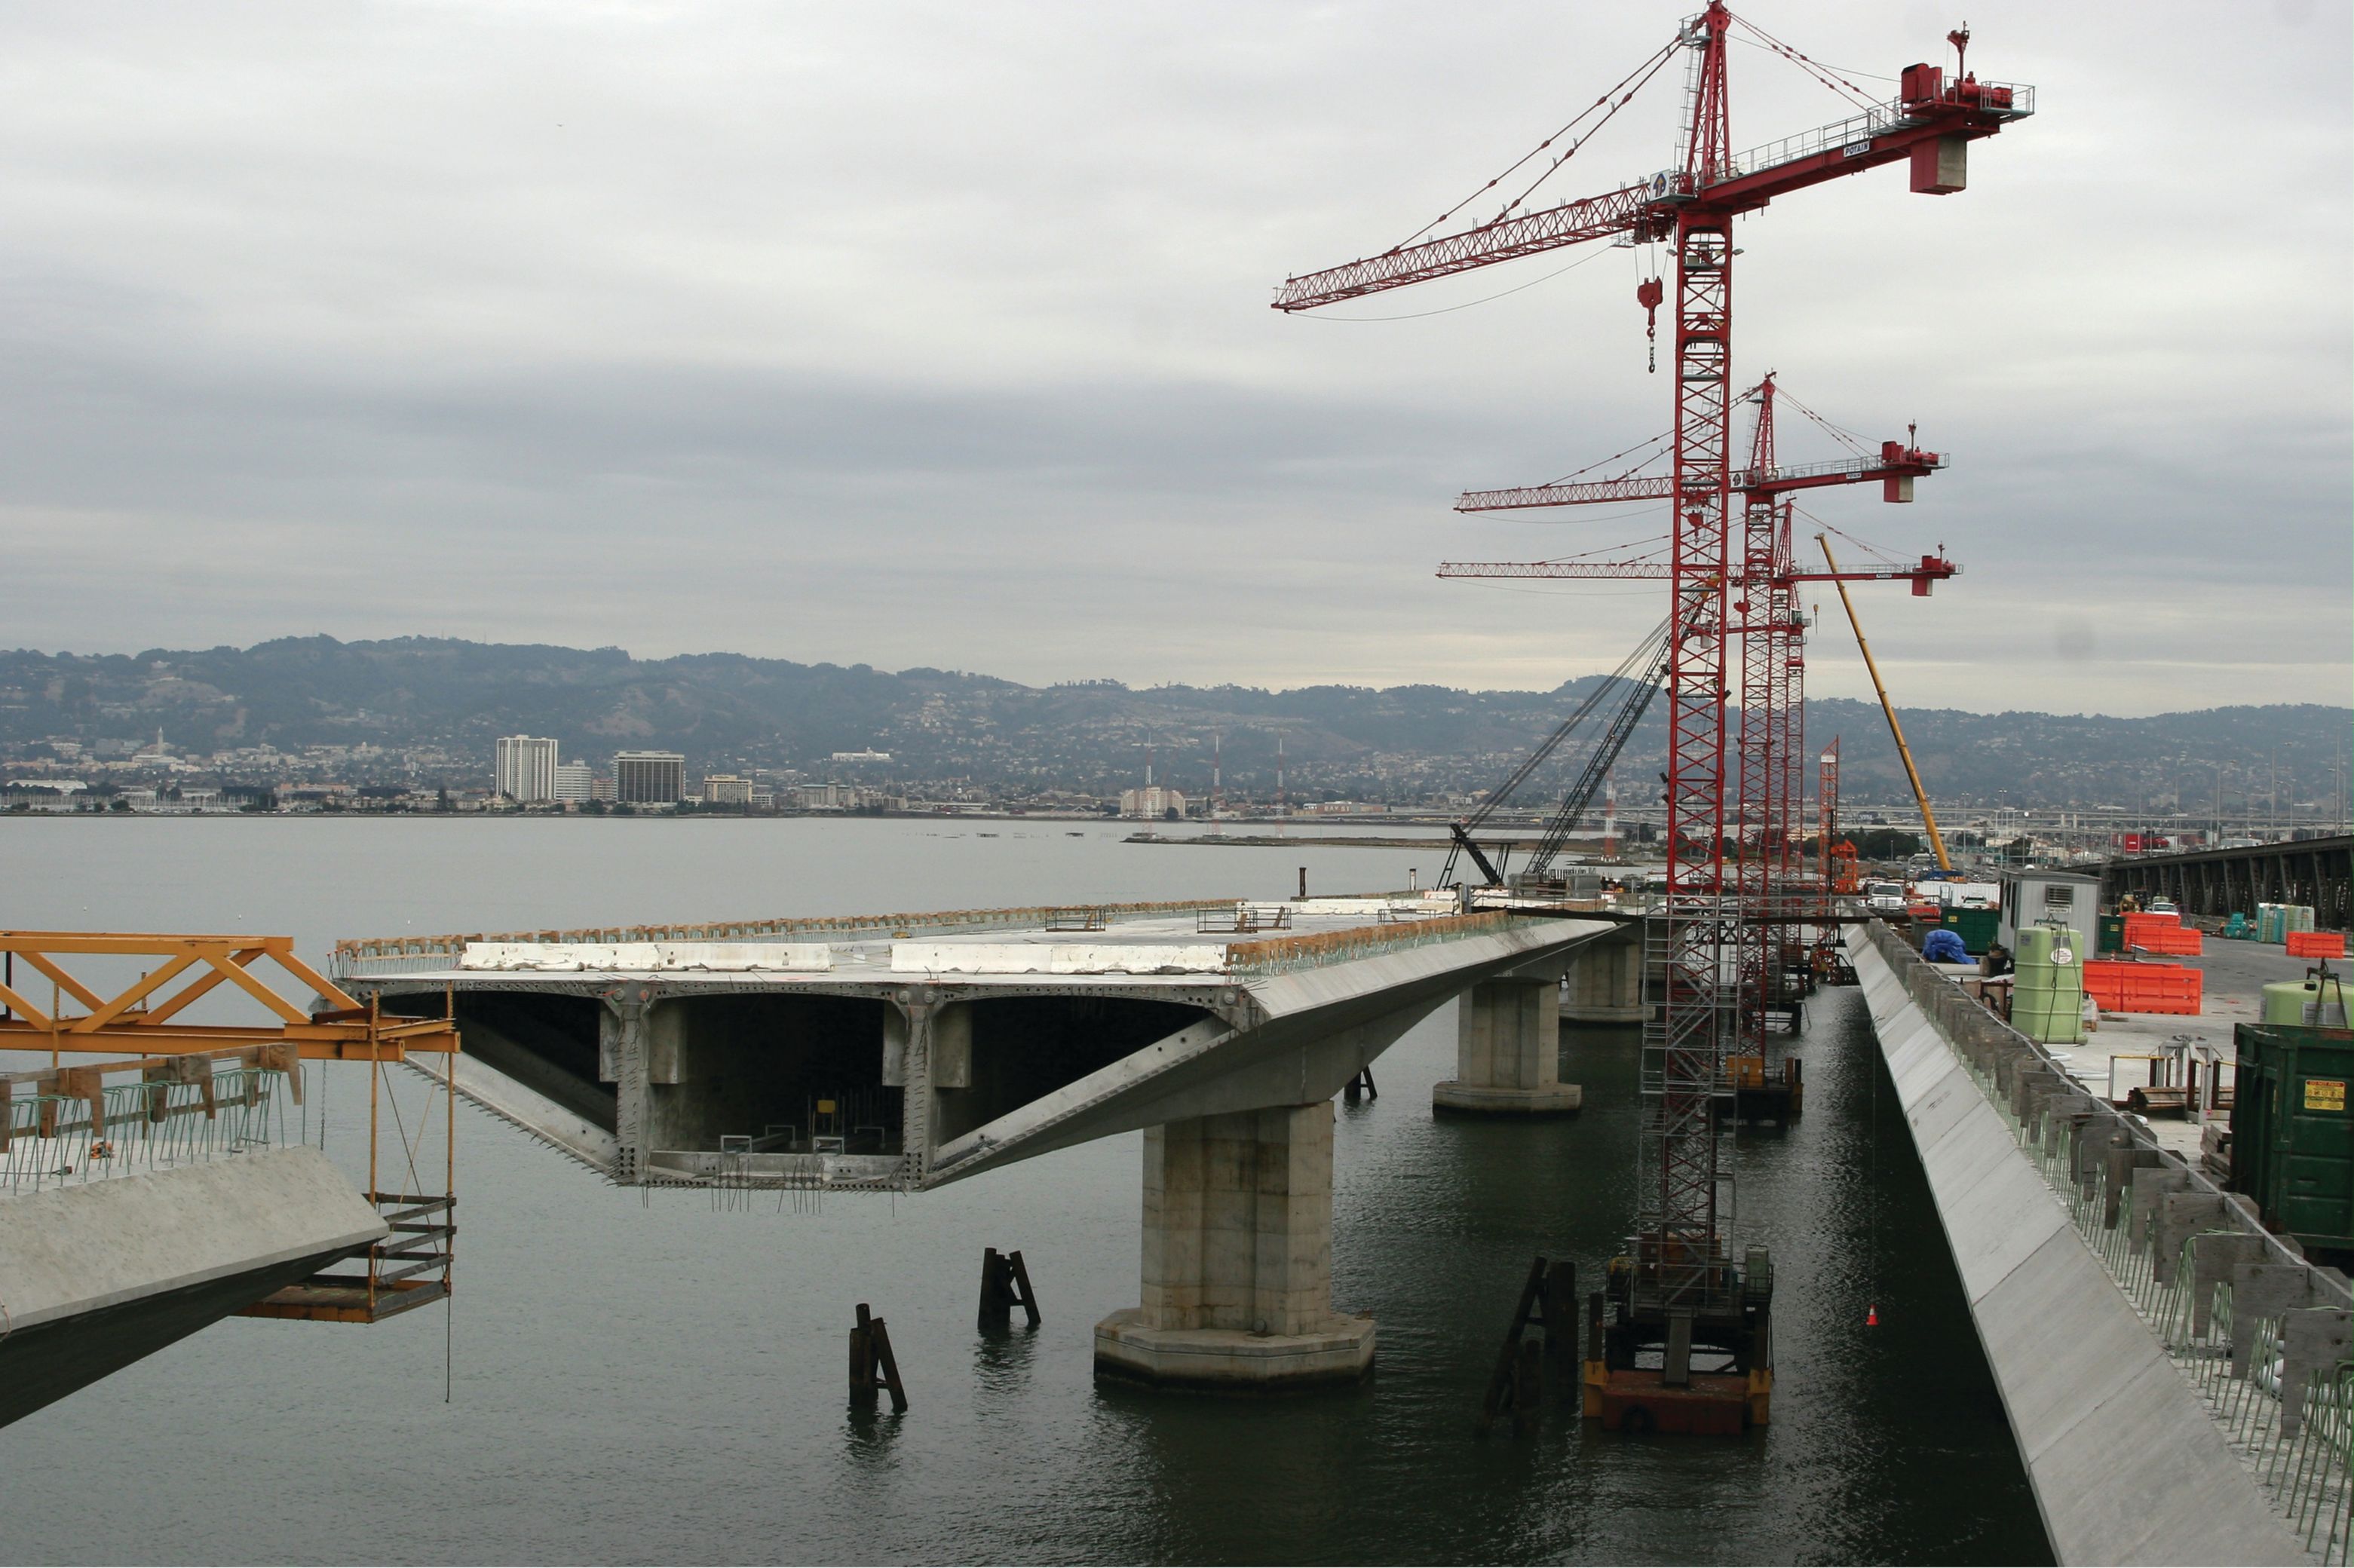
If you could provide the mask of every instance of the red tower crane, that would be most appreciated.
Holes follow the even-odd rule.
[[[1681,49],[1688,54],[1687,103],[1678,164],[1641,182],[1596,196],[1524,213],[1525,192],[1488,222],[1286,281],[1273,305],[1286,313],[1307,310],[1601,238],[1670,242],[1675,259],[1672,515],[1668,566],[1674,640],[1668,663],[1667,896],[1657,958],[1665,971],[1664,1003],[1646,1035],[1642,1077],[1648,1106],[1642,1162],[1643,1196],[1630,1257],[1610,1280],[1617,1311],[1602,1366],[1588,1365],[1588,1411],[1616,1427],[1631,1419],[1743,1425],[1767,1416],[1771,1262],[1756,1248],[1736,1267],[1729,1251],[1715,1107],[1724,1084],[1718,995],[1728,932],[1744,919],[1724,869],[1727,584],[1731,572],[1732,221],[1811,185],[1900,161],[1909,163],[1914,192],[1944,196],[1965,188],[1967,145],[2032,112],[2032,90],[1917,63],[1903,71],[1899,97],[1818,129],[1736,154],[1730,135],[1725,45],[1735,17],[1715,0],[1657,54],[1572,123],[1599,117],[1546,167],[1558,168]],[[1693,1372],[1695,1344],[1727,1352],[1731,1375]],[[1638,289],[1638,302],[1655,313],[1668,295],[1657,279]],[[1638,1369],[1638,1351],[1658,1348],[1658,1368]],[[1804,58],[1745,22],[1785,58]]]
[[[1788,401],[1829,430],[1837,429],[1787,393],[1771,372],[1740,398],[1757,408],[1748,464],[1730,476],[1744,500],[1741,556],[1728,577],[1743,661],[1734,779],[1725,830],[1734,854],[1734,895],[1745,916],[1734,929],[1736,1034],[1733,1055],[1762,1059],[1770,1014],[1778,1010],[1797,1022],[1799,980],[1807,965],[1785,927],[1822,916],[1815,898],[1796,896],[1797,820],[1802,809],[1804,622],[1797,585],[1814,580],[1906,580],[1920,596],[1959,570],[1941,555],[1921,556],[1917,567],[1889,564],[1851,575],[1798,570],[1792,547],[1790,492],[1828,486],[1881,482],[1884,502],[1910,502],[1914,479],[1943,469],[1946,458],[1920,448],[1916,438],[1882,443],[1880,455],[1792,468],[1777,463],[1776,399]],[[1465,493],[1456,509],[1472,512],[1619,502],[1668,493],[1665,477],[1629,471],[1613,479]],[[1585,558],[1534,563],[1445,563],[1441,577],[1631,577],[1669,576],[1666,562]]]

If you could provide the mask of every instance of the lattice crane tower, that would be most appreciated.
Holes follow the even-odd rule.
[[[1428,238],[1453,212],[1384,253],[1286,281],[1273,308],[1300,312],[1586,241],[1618,237],[1670,243],[1674,257],[1672,511],[1668,563],[1672,643],[1667,669],[1667,902],[1656,956],[1665,969],[1664,1004],[1645,1035],[1643,1199],[1628,1270],[1612,1283],[1620,1311],[1605,1377],[1589,1369],[1589,1411],[1615,1426],[1629,1411],[1664,1408],[1638,1399],[1644,1379],[1691,1391],[1695,1344],[1724,1350],[1744,1387],[1744,1419],[1763,1420],[1770,1384],[1770,1263],[1761,1255],[1734,1265],[1723,1214],[1715,1107],[1724,1082],[1720,1002],[1725,957],[1744,922],[1767,913],[1741,907],[1745,888],[1725,875],[1728,581],[1747,561],[1734,552],[1731,452],[1734,219],[1814,185],[1903,161],[1916,194],[1946,195],[1965,188],[1967,145],[2032,112],[2032,90],[1918,63],[1902,72],[1900,97],[1814,130],[1735,154],[1730,134],[1725,44],[1736,18],[1715,0],[1675,37],[1513,168],[1540,164],[1537,178],[1487,223]],[[1527,211],[1527,197],[1681,52],[1687,58],[1686,107],[1675,165],[1605,195]],[[1862,101],[1861,91],[1744,20],[1764,45]],[[1640,284],[1637,301],[1654,314],[1668,299],[1663,279]],[[1657,1372],[1635,1367],[1637,1347],[1660,1349]],[[1704,1424],[1706,1403],[1676,1404]]]

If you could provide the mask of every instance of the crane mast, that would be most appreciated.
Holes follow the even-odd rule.
[[[1769,417],[1745,473],[1769,477],[1733,513],[1733,221],[1784,195],[1868,169],[1907,161],[1914,192],[1943,196],[1965,188],[1967,143],[2032,112],[2032,90],[1916,65],[1904,69],[1899,99],[1741,154],[1733,152],[1725,55],[1734,17],[1723,0],[1712,0],[1670,45],[1687,51],[1686,101],[1675,166],[1605,194],[1528,213],[1515,201],[1489,223],[1286,281],[1273,307],[1298,313],[1582,242],[1619,236],[1669,244],[1675,278],[1640,284],[1637,301],[1651,313],[1670,303],[1673,421],[1670,436],[1669,638],[1660,688],[1667,721],[1665,900],[1647,927],[1648,967],[1663,977],[1661,1002],[1644,1032],[1640,1202],[1628,1255],[1611,1266],[1608,1294],[1617,1309],[1601,1360],[1586,1367],[1586,1413],[1615,1427],[1651,1422],[1668,1409],[1712,1431],[1765,1421],[1769,1411],[1771,1262],[1760,1247],[1732,1256],[1728,1170],[1716,1125],[1728,1094],[1726,1044],[1737,1042],[1766,960],[1747,932],[1776,917],[1774,868],[1787,863],[1797,761],[1794,720],[1776,729],[1800,665],[1787,505],[1774,489]],[[1727,780],[1728,652],[1741,638],[1743,721]],[[1891,443],[1880,465],[1890,500],[1933,466]],[[1724,1356],[1723,1371],[1695,1371],[1694,1351]],[[1746,728],[1753,694],[1763,710],[1755,731]],[[1925,557],[1915,591],[1933,580]]]

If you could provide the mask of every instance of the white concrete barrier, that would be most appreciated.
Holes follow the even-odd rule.
[[[680,971],[726,972],[823,972],[832,969],[832,948],[824,943],[714,942],[563,943],[469,942],[461,953],[458,966],[462,970],[535,972],[646,972]]]
[[[893,973],[992,975],[1185,974],[1223,972],[1228,965],[1227,948],[1223,944],[1096,944],[895,942],[890,952]]]

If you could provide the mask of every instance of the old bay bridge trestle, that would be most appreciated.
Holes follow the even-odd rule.
[[[2310,906],[2317,929],[2345,930],[2354,924],[2354,874],[2349,874],[2349,860],[2354,860],[2354,836],[2337,836],[2126,857],[2110,860],[2101,870],[2103,903],[2125,894],[2169,898],[2188,915],[2220,917],[2237,912],[2253,917],[2260,902]]]

